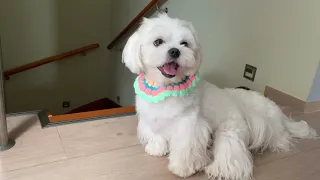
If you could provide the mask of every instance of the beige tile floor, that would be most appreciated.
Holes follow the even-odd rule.
[[[94,121],[42,129],[35,115],[23,115],[8,117],[8,123],[10,136],[16,139],[16,144],[13,149],[5,152],[0,152],[0,180],[129,180],[175,180],[180,179],[170,173],[167,169],[167,159],[163,158],[151,157],[144,153],[136,138],[136,119],[134,116]],[[291,152],[285,153],[267,153],[255,155],[255,163],[254,176],[256,180],[320,180],[320,140],[301,140]],[[305,114],[293,111],[288,108],[284,108],[284,112],[298,119],[305,119],[315,128],[320,132],[320,114],[313,113]],[[203,173],[200,173],[188,179],[194,180],[207,179]]]

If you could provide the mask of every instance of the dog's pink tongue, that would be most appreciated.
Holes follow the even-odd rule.
[[[177,72],[176,68],[176,64],[174,63],[166,63],[168,64],[164,64],[163,69],[166,74],[172,75],[176,75]]]

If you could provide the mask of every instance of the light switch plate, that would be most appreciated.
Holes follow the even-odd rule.
[[[251,65],[247,64],[246,64],[244,72],[243,77],[251,81],[254,81],[257,69],[257,68]]]

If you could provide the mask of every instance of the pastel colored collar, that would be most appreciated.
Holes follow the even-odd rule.
[[[200,79],[198,72],[196,75],[192,76],[187,76],[185,79],[178,83],[174,83],[163,86],[162,87],[158,86],[147,78],[144,73],[141,73],[136,79],[134,83],[134,85],[135,93],[141,97],[142,98],[150,102],[155,103],[159,102],[171,96],[185,96],[189,94],[189,93],[193,91]]]

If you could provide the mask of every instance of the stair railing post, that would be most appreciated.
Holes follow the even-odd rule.
[[[3,75],[2,63],[3,63],[2,59],[1,42],[1,36],[0,38],[0,151],[4,151],[9,149],[14,146],[15,142],[11,140],[9,140],[8,133],[6,117],[5,102],[4,90],[3,81],[4,80]]]

